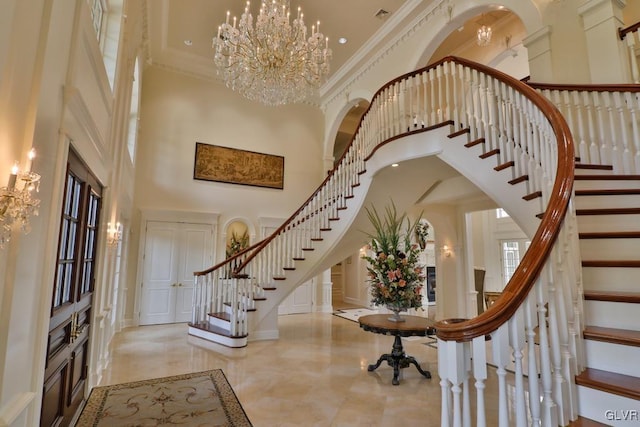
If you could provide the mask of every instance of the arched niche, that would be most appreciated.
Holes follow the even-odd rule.
[[[228,222],[224,229],[225,237],[225,258],[228,258],[250,245],[250,237],[251,235],[249,227],[246,222],[240,219],[235,219],[229,222]]]

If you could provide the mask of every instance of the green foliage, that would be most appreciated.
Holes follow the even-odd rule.
[[[415,231],[417,222],[412,224],[405,214],[399,215],[395,206],[392,201],[386,208],[382,217],[374,207],[366,208],[367,215],[374,229],[374,233],[366,233],[370,239],[369,248],[374,255],[366,255],[362,257],[368,262],[367,270],[370,284],[371,302],[376,305],[393,306],[401,309],[418,308],[422,307],[422,295],[421,291],[425,280],[424,272],[424,266],[420,265],[418,259],[421,251],[418,245],[411,242],[411,237]]]
[[[247,230],[246,229],[242,235],[239,238],[235,231],[232,234],[231,239],[226,248],[226,257],[229,258],[236,254],[240,252],[249,246],[249,238]]]

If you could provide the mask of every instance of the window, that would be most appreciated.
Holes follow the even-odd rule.
[[[504,209],[500,208],[499,208],[497,209],[496,210],[496,218],[500,219],[501,218],[509,218],[510,216]]]
[[[530,240],[520,239],[515,240],[504,240],[500,241],[501,247],[501,259],[502,267],[503,285],[507,284],[511,278],[515,270],[519,264],[522,257],[528,248],[530,243]]]
[[[98,40],[100,40],[102,31],[102,25],[104,13],[104,7],[101,0],[89,0],[90,9],[91,17],[94,29],[96,33]]]

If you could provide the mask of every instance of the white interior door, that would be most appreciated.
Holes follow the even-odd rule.
[[[182,228],[181,237],[182,237],[180,254],[177,272],[178,285],[176,295],[175,317],[174,322],[187,322],[191,320],[194,285],[194,272],[203,270],[213,265],[212,251],[213,237],[213,232],[210,225],[203,224],[181,224]]]
[[[154,221],[147,221],[146,228],[140,314],[140,325],[185,322],[190,320],[194,281],[193,272],[209,267],[212,263],[212,253],[213,231],[211,225]]]

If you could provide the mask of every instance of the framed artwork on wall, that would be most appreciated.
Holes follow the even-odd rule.
[[[196,142],[194,168],[194,179],[279,189],[283,189],[284,179],[284,156],[279,156]]]

